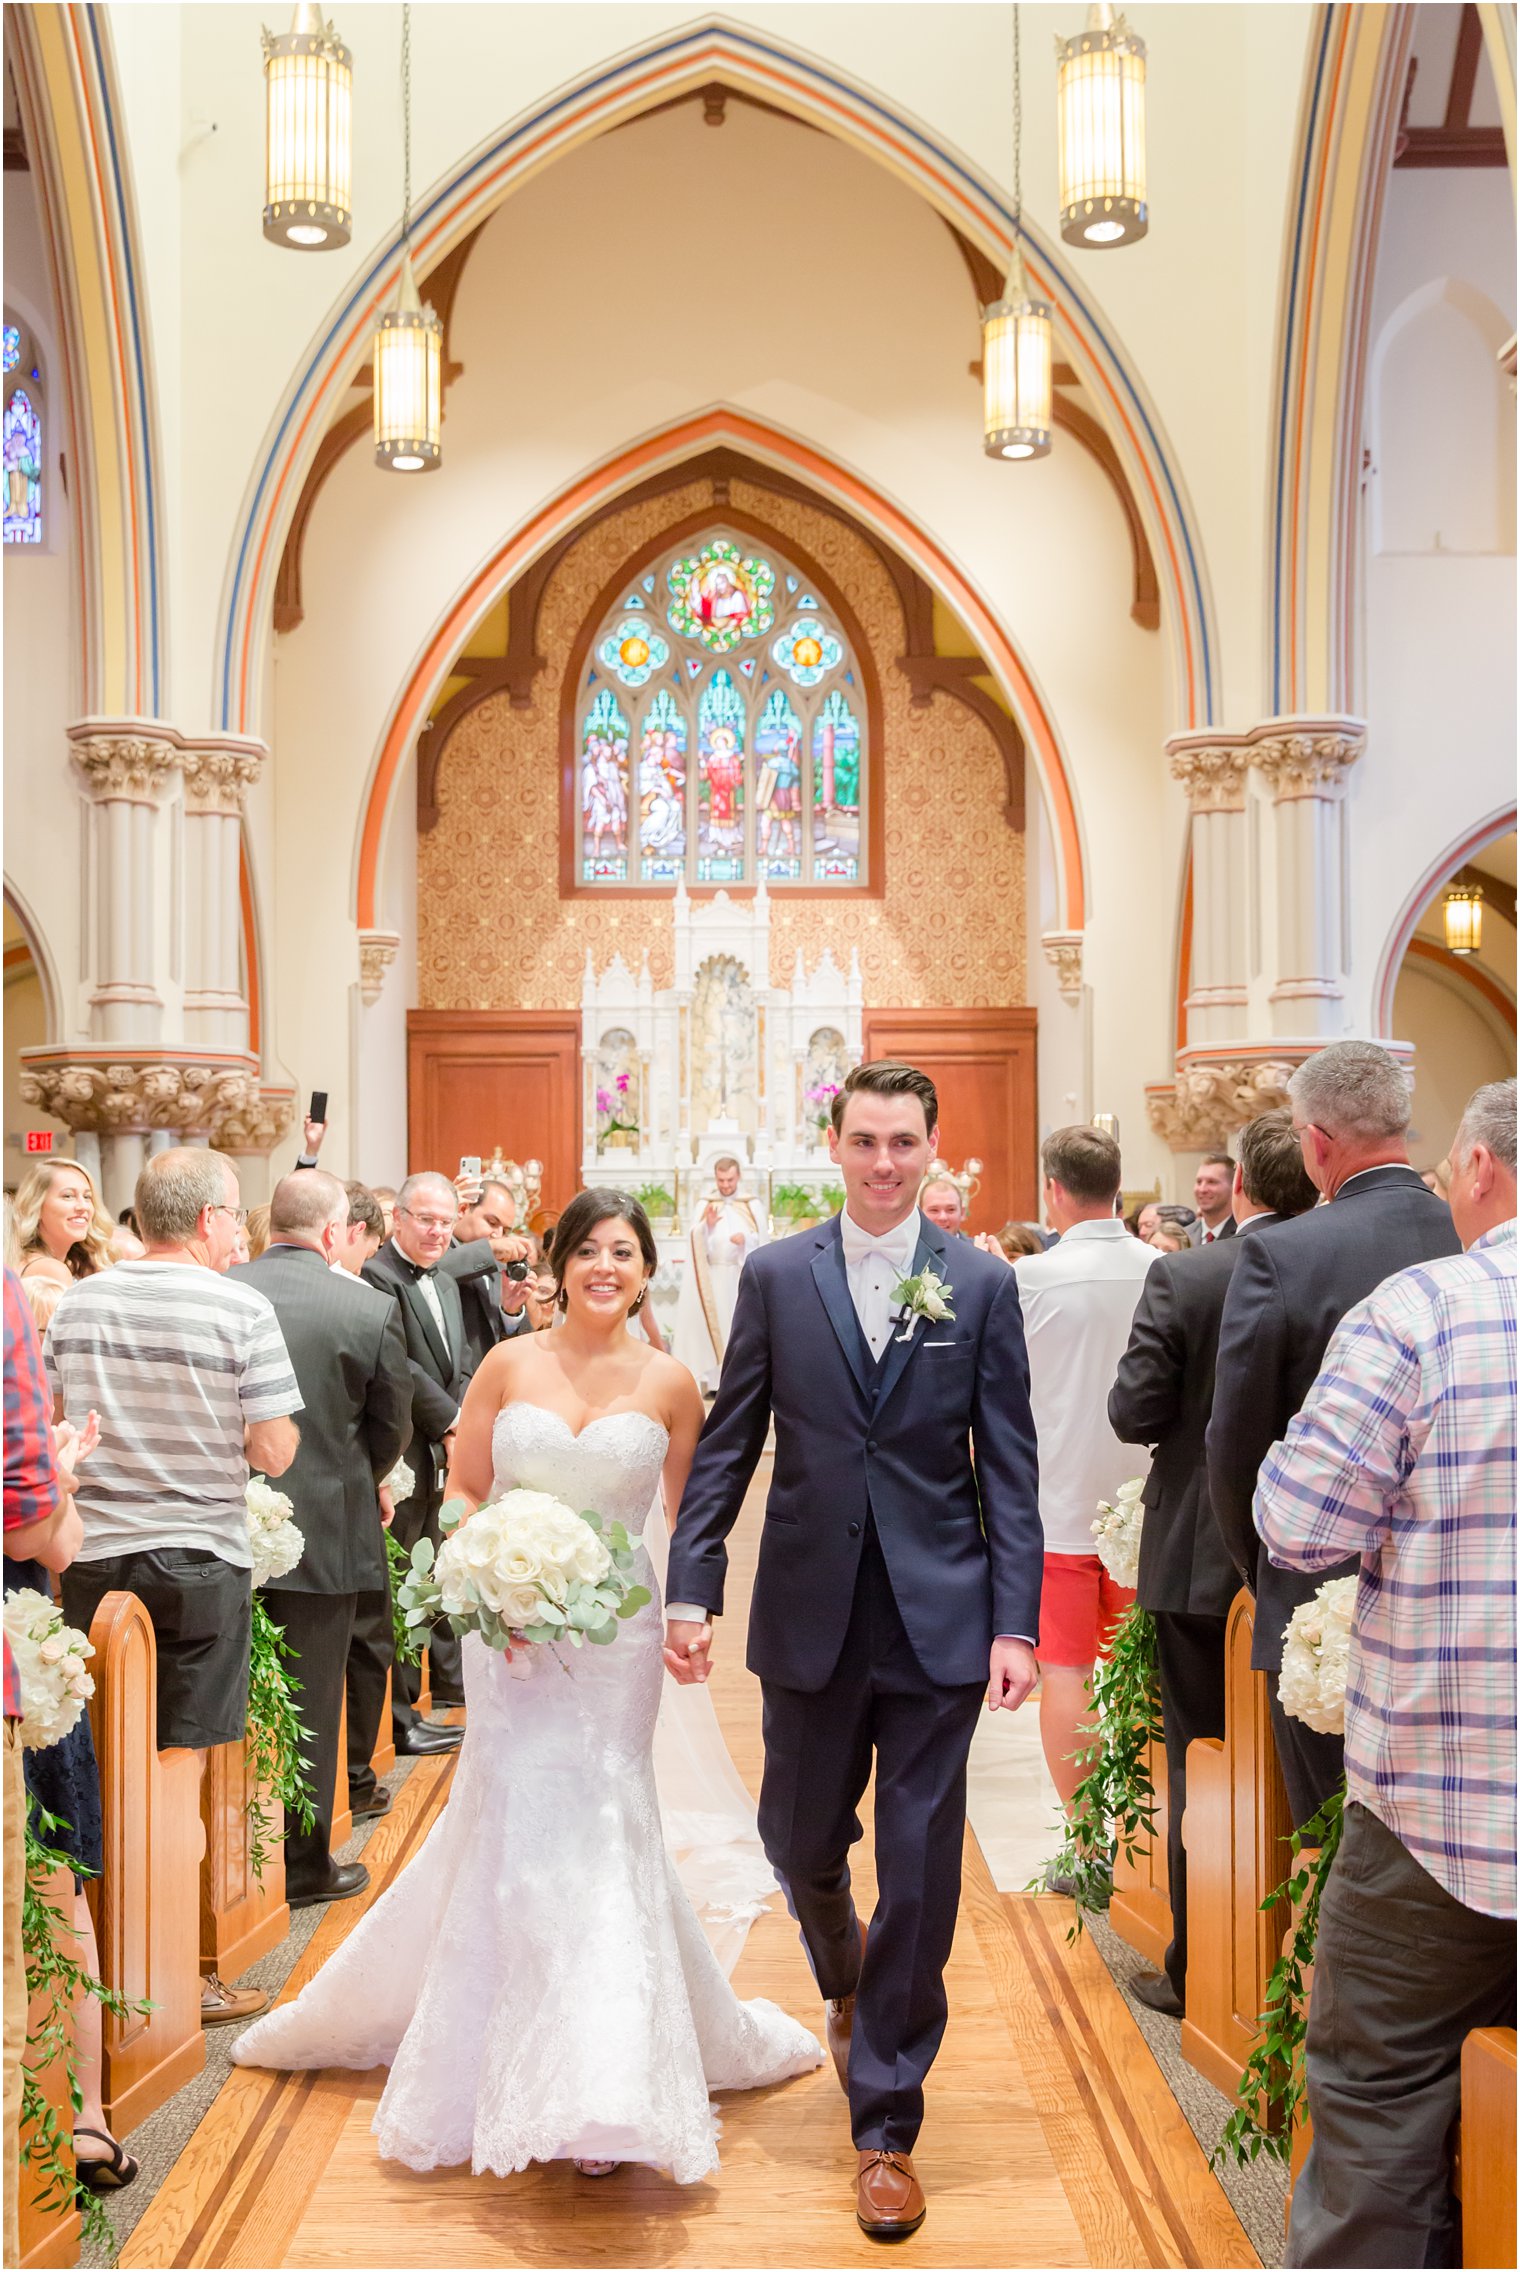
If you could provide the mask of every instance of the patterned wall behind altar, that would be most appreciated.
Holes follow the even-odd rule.
[[[560,1008],[578,1003],[587,947],[599,966],[618,950],[635,970],[647,947],[655,986],[671,984],[669,907],[665,899],[560,898],[559,730],[563,672],[575,635],[622,562],[661,532],[714,501],[705,480],[639,503],[593,527],[559,564],[545,590],[537,646],[546,660],[531,709],[514,709],[506,693],[489,698],[463,721],[449,742],[437,789],[441,820],[419,840],[419,1004],[423,1009]],[[873,652],[882,688],[884,748],[872,758],[884,787],[885,893],[880,899],[772,898],[772,976],[786,984],[799,946],[810,965],[827,944],[842,964],[858,946],[867,1001],[898,1006],[1006,1007],[1025,1000],[1025,842],[1004,820],[1004,766],[989,732],[965,707],[940,693],[918,711],[894,659],[905,647],[903,616],[890,579],[870,547],[853,529],[807,503],[733,481],[730,502],[812,557],[849,600]]]

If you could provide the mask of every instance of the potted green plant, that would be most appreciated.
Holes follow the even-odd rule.
[[[675,1198],[664,1185],[650,1182],[640,1187],[634,1195],[657,1231],[669,1234],[675,1232],[677,1210]]]
[[[791,1232],[811,1227],[818,1219],[818,1203],[813,1194],[804,1187],[796,1184],[783,1184],[775,1187],[771,1195],[771,1214],[778,1223],[785,1223]]]

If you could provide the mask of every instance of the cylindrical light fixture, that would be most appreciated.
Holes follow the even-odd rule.
[[[984,447],[988,455],[1010,459],[1026,459],[1047,455],[1051,449],[1053,340],[1050,306],[1031,294],[1017,243],[1002,297],[983,310]]]
[[[312,0],[299,0],[290,32],[276,36],[263,29],[266,89],[266,197],[262,231],[269,241],[296,250],[334,249],[349,243],[352,223],[352,56]]]
[[[381,315],[374,335],[373,400],[376,463],[399,472],[434,470],[441,461],[442,369],[443,324],[432,308],[421,303],[409,251],[404,254],[396,301]]]
[[[1057,40],[1060,234],[1067,243],[1102,249],[1134,242],[1146,234],[1148,225],[1145,149],[1145,46],[1105,0],[1090,7],[1086,29],[1071,40]]]
[[[1449,951],[1456,955],[1471,955],[1482,951],[1482,908],[1483,894],[1480,888],[1457,888],[1445,893],[1443,912],[1446,944]]]

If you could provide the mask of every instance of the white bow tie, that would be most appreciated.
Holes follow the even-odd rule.
[[[859,1227],[846,1212],[841,1217],[843,1255],[847,1265],[877,1256],[907,1272],[916,1251],[920,1225],[916,1214],[890,1232],[876,1238]]]

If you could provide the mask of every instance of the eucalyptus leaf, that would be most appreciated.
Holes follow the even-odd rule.
[[[617,1617],[624,1620],[632,1617],[653,1599],[650,1589],[635,1585],[628,1593],[616,1612]]]
[[[465,1519],[468,1511],[463,1498],[455,1497],[444,1502],[439,1511],[438,1521],[440,1529],[446,1533],[452,1533]]]
[[[425,1574],[431,1570],[435,1559],[435,1546],[431,1538],[424,1536],[414,1544],[410,1556],[412,1569],[416,1572]]]
[[[585,1637],[588,1642],[597,1645],[606,1645],[615,1639],[615,1623],[609,1619],[607,1623],[587,1630]]]

